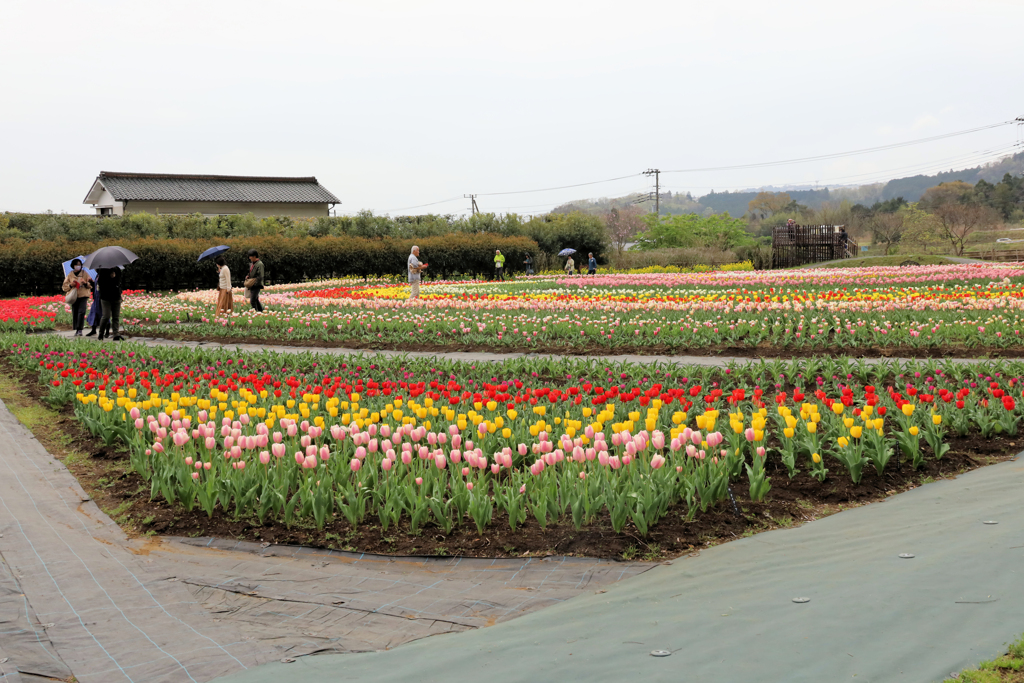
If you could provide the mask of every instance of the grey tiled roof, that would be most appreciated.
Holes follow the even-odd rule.
[[[315,177],[297,178],[129,173],[101,172],[98,179],[117,200],[198,201],[223,202],[326,203],[340,203],[339,199],[318,183]]]

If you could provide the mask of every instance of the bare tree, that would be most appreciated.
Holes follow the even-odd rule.
[[[904,235],[907,226],[905,214],[899,212],[891,213],[877,212],[868,219],[868,226],[872,232],[873,240],[877,243],[883,243],[887,246],[885,252],[888,256],[892,247],[900,242]]]
[[[626,244],[630,242],[636,234],[644,230],[646,226],[643,217],[645,213],[640,207],[634,206],[623,208],[612,208],[604,218],[612,243],[616,250],[618,256],[621,256]]]
[[[785,192],[773,193],[774,192],[761,191],[748,204],[748,212],[754,217],[761,220],[787,209],[793,202],[789,194]]]
[[[934,214],[938,221],[943,236],[951,245],[957,256],[962,256],[967,242],[971,235],[980,229],[995,222],[998,218],[991,208],[974,204],[968,204],[949,202],[937,206],[934,210]]]

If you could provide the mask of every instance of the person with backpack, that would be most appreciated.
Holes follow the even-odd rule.
[[[249,298],[252,309],[258,312],[263,312],[264,308],[259,299],[259,294],[264,285],[265,269],[263,264],[256,249],[250,249],[248,254],[251,265],[243,284]]]

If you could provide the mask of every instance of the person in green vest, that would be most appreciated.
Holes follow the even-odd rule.
[[[503,275],[505,256],[501,254],[500,250],[496,249],[494,258],[495,274],[495,280],[503,280]]]

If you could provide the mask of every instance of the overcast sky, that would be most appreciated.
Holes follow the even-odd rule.
[[[390,1],[229,0],[65,2],[42,0],[1,0],[0,10],[0,210],[91,213],[82,200],[99,171],[315,176],[343,202],[339,212],[462,213],[469,209],[463,193],[478,193],[481,210],[538,213],[567,200],[648,190],[645,168],[686,169],[766,162],[874,147],[968,129],[1024,116],[1020,29],[1024,22],[1024,0],[861,0],[849,3],[730,0],[726,2]],[[662,175],[663,187],[697,193],[785,183],[852,184],[971,165],[1009,150],[1021,132],[1005,127],[884,152],[790,165]],[[487,196],[619,177],[623,180],[562,190]],[[455,197],[456,201],[406,209]]]

